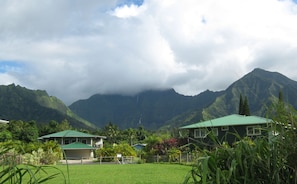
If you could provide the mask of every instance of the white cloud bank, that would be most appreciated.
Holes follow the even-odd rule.
[[[183,1],[171,0],[145,0],[142,5],[108,0],[97,1],[47,0],[42,1],[32,0],[1,0],[0,5],[0,66],[9,62],[16,63],[23,68],[15,70],[0,71],[0,84],[15,83],[33,89],[45,89],[52,95],[56,96],[68,104],[82,98],[86,98],[96,93],[135,93],[145,89],[158,88],[174,88],[177,92],[188,95],[195,95],[207,89],[214,90],[223,90],[230,84],[255,68],[262,68],[267,70],[280,72],[297,81],[297,74],[295,70],[297,66],[297,5],[292,1],[265,0],[259,1],[255,0],[243,1],[233,0],[219,1],[211,0],[205,1],[187,0]]]

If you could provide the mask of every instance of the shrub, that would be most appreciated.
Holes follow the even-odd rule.
[[[107,157],[109,158],[105,158],[101,161],[114,161],[116,158],[117,154],[121,154],[123,156],[135,156],[137,155],[136,152],[129,144],[125,143],[120,143],[122,144],[114,144],[113,146],[101,148],[96,151],[96,155],[100,156],[101,157]],[[101,159],[100,157],[99,159]]]
[[[168,152],[169,162],[178,162],[180,159],[181,151],[179,149],[175,148],[171,148]]]
[[[1,159],[0,165],[2,168],[0,172],[0,183],[8,183],[12,184],[21,183],[29,183],[27,184],[35,183],[33,184],[39,183],[43,183],[48,181],[60,175],[63,183],[66,183],[66,179],[63,173],[58,169],[54,167],[50,167],[57,170],[57,172],[53,172],[53,174],[47,174],[46,170],[47,166],[36,166],[27,164],[21,165],[19,165],[19,155],[14,148],[14,144],[10,142],[11,143],[2,143],[0,146],[0,161]]]
[[[192,179],[196,183],[238,183],[238,184],[245,183],[287,183],[294,183],[294,169],[289,166],[283,154],[281,154],[278,146],[279,142],[276,141],[272,143],[267,139],[260,138],[253,141],[248,138],[246,138],[237,142],[232,147],[225,144],[218,147],[211,151],[205,150],[201,151],[202,155],[198,159],[191,172],[186,179],[184,183],[188,183]]]

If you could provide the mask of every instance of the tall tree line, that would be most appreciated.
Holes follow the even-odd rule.
[[[239,105],[239,109],[238,114],[243,115],[250,116],[251,114],[250,115],[250,110],[248,102],[248,99],[246,95],[243,100],[242,94],[240,94]]]

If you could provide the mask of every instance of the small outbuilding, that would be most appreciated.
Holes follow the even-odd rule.
[[[137,151],[143,150],[145,148],[147,144],[139,143],[132,145],[132,147]]]

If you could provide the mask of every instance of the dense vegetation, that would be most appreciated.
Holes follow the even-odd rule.
[[[121,130],[118,126],[112,123],[106,124],[104,128],[92,132],[93,134],[104,135],[108,137],[105,143],[105,147],[96,152],[97,156],[112,156],[119,152],[126,156],[137,156],[141,157],[142,161],[150,162],[153,155],[163,155],[170,159],[166,161],[176,162],[182,152],[187,153],[191,152],[197,155],[197,160],[193,166],[187,177],[185,177],[184,183],[274,183],[278,184],[283,183],[297,183],[297,157],[297,144],[295,140],[297,136],[297,111],[291,106],[284,102],[283,92],[278,95],[278,102],[273,103],[267,112],[267,116],[275,121],[272,126],[262,131],[273,132],[270,137],[259,137],[253,140],[247,137],[239,138],[241,140],[231,145],[213,139],[216,144],[212,149],[205,150],[195,146],[187,145],[183,138],[173,132],[153,132],[146,130],[142,127],[125,129]],[[36,138],[41,134],[46,134],[72,128],[70,124],[65,120],[59,123],[52,121],[39,127],[34,121],[27,122],[18,120],[19,121],[12,121],[8,124],[1,124],[1,157],[3,169],[0,171],[2,182],[19,183],[26,178],[30,180],[30,183],[41,183],[57,176],[61,177],[66,181],[66,176],[57,169],[53,174],[47,174],[46,169],[42,164],[53,164],[61,158],[62,154],[59,146],[54,142],[39,143]],[[130,147],[135,143],[146,143],[146,148],[138,152]],[[26,164],[20,167],[20,163]]]
[[[95,126],[79,117],[75,114],[61,101],[57,97],[49,96],[46,91],[40,90],[30,90],[26,88],[12,84],[7,86],[0,85],[0,119],[13,120],[34,121],[40,124],[46,123],[52,120],[58,121],[62,121],[66,119],[70,122],[72,126],[88,129],[94,128]]]
[[[76,102],[69,106],[69,108],[83,118],[95,124],[99,127],[103,127],[106,122],[112,122],[121,128],[125,128],[143,126],[147,129],[155,130],[163,126],[165,122],[178,115],[190,111],[196,111],[212,103],[218,95],[220,93],[216,93],[209,91],[207,91],[199,95],[193,97],[189,96],[184,96],[177,93],[172,89],[168,90],[158,91],[146,91],[132,96],[116,95],[101,95],[97,94],[86,100],[81,100]]]
[[[294,92],[297,88],[296,83],[278,74],[265,72],[261,70],[256,70],[241,80],[233,84],[224,92],[216,93],[217,97],[205,99],[208,95],[212,96],[212,92],[203,92],[204,97],[198,95],[200,100],[195,101],[192,97],[180,97],[172,90],[161,92],[149,92],[144,96],[152,98],[128,97],[142,105],[134,107],[149,113],[147,114],[137,113],[136,123],[130,119],[134,124],[127,128],[111,121],[103,125],[101,129],[83,129],[68,118],[57,121],[56,118],[62,118],[61,112],[69,114],[68,108],[51,102],[56,98],[49,98],[45,91],[31,91],[21,87],[12,85],[6,87],[0,86],[0,93],[5,95],[0,97],[1,106],[7,103],[9,112],[2,107],[4,114],[8,115],[14,111],[20,120],[11,120],[9,124],[0,124],[0,152],[2,169],[0,173],[2,183],[20,183],[24,176],[29,176],[31,183],[40,183],[59,175],[64,175],[58,171],[52,175],[36,178],[35,174],[46,173],[42,164],[54,164],[63,157],[59,145],[55,142],[40,143],[36,140],[40,136],[68,129],[77,129],[84,132],[99,135],[107,136],[104,148],[96,152],[97,156],[109,156],[121,152],[125,156],[140,156],[142,162],[151,162],[154,155],[167,157],[169,162],[177,162],[181,153],[191,153],[198,158],[192,170],[185,180],[186,183],[297,183],[297,145],[296,141],[297,133],[297,114],[294,104],[297,100]],[[274,126],[262,131],[275,134],[269,138],[258,138],[253,140],[248,138],[242,138],[236,143],[229,145],[214,139],[215,147],[209,150],[200,149],[194,145],[188,145],[186,140],[187,134],[179,134],[175,128],[164,128],[160,131],[152,131],[145,129],[146,117],[155,117],[164,118],[169,111],[176,116],[166,123],[173,121],[189,123],[193,121],[197,122],[202,116],[206,119],[211,118],[213,113],[222,114],[232,111],[241,113],[243,109],[245,115],[261,113],[274,120]],[[106,108],[103,112],[115,118],[118,113],[129,118],[130,108],[122,113],[118,111],[114,114]],[[192,109],[177,115],[184,107],[184,98],[189,99]],[[115,104],[122,108],[126,108],[126,102],[117,104],[117,100],[110,102],[103,98],[104,102],[113,108]],[[147,147],[140,151],[133,150],[131,146],[136,143],[144,143]],[[38,118],[43,113],[52,115],[54,120],[48,120],[49,116],[41,121],[34,121],[30,119]],[[195,109],[201,101],[211,103],[211,105],[204,109]],[[28,119],[21,119],[23,113],[27,114]],[[284,90],[277,95],[275,91],[280,89]],[[241,94],[245,95],[244,99],[237,97]],[[52,114],[52,109],[60,109]],[[20,167],[20,163],[24,163],[26,167]],[[292,102],[293,106],[287,104],[288,101]],[[181,101],[174,102],[175,97]],[[153,128],[158,125],[153,123]]]

